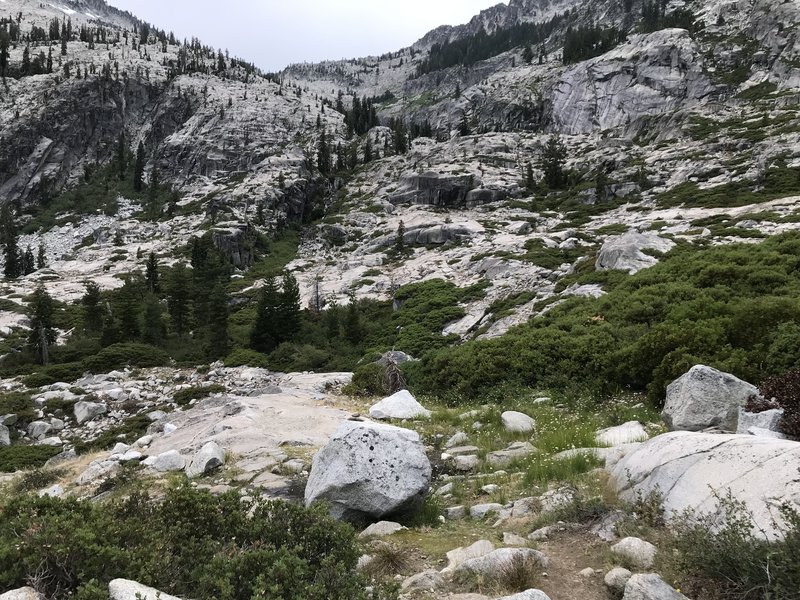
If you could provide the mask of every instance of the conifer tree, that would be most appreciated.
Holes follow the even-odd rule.
[[[367,137],[364,154],[364,164],[371,162],[373,159],[373,155],[371,143],[368,135]]]
[[[157,297],[150,292],[145,299],[142,334],[142,340],[144,343],[156,346],[162,343],[164,335],[164,327],[162,319],[162,310],[161,305]]]
[[[167,304],[172,329],[180,338],[188,329],[189,325],[190,303],[190,281],[185,263],[180,262],[173,268],[167,284]]]
[[[45,247],[43,242],[41,241],[38,249],[36,265],[38,269],[42,269],[47,266],[46,253]]]
[[[291,341],[301,329],[301,297],[298,283],[295,277],[289,272],[285,272],[282,278],[282,289],[280,295],[277,313],[278,321],[276,340],[279,344],[286,341]]]
[[[140,142],[137,148],[133,178],[133,187],[136,192],[141,192],[143,188],[144,162],[144,147],[142,142]]]
[[[127,168],[125,140],[124,133],[120,133],[118,139],[116,155],[116,159],[117,175],[119,180],[124,180],[125,178]]]
[[[347,340],[355,346],[363,339],[363,331],[355,294],[351,292],[349,304],[347,308],[343,325],[344,333]]]
[[[159,174],[157,168],[154,166],[151,172],[148,187],[148,197],[147,204],[149,217],[154,220],[158,219],[161,212],[158,199],[159,181]]]
[[[5,205],[0,213],[0,242],[3,246],[4,257],[5,261],[4,266],[4,276],[8,279],[14,279],[20,276],[23,272],[22,258],[18,246],[16,225],[15,224],[8,205]]]
[[[140,304],[133,284],[129,279],[117,293],[117,314],[118,318],[120,339],[123,341],[133,341],[139,338],[140,334],[139,313]]]
[[[525,186],[528,191],[532,191],[535,186],[535,182],[533,172],[533,167],[530,161],[526,162]]]
[[[0,75],[1,76],[5,85],[6,76],[9,62],[9,57],[10,37],[4,28],[0,28]]]
[[[158,294],[160,291],[160,284],[158,266],[158,261],[155,253],[151,252],[148,257],[146,268],[146,273],[145,278],[148,290],[154,294]]]
[[[323,312],[323,320],[326,336],[329,342],[339,337],[340,333],[339,312],[339,308],[335,301],[330,303],[329,307]]]
[[[318,146],[317,165],[320,172],[324,175],[329,174],[331,165],[331,153],[325,130],[323,129],[320,134]]]
[[[99,332],[103,329],[104,313],[104,309],[101,303],[101,293],[98,284],[91,281],[84,283],[85,291],[81,299],[81,303],[83,310],[83,330],[90,334]]]
[[[522,53],[522,57],[525,63],[530,65],[533,62],[534,54],[531,46],[528,43],[525,47]]]
[[[280,294],[276,278],[273,274],[266,278],[264,286],[261,291],[257,308],[256,319],[250,337],[250,344],[253,349],[263,353],[269,353],[277,347],[277,340],[276,329]]]
[[[228,298],[224,287],[221,283],[217,283],[211,293],[210,298],[210,308],[209,335],[207,351],[208,358],[214,360],[227,356],[230,347],[229,340],[229,319]]]
[[[120,341],[120,334],[117,322],[112,312],[109,311],[104,314],[102,324],[100,342],[102,347],[107,347]]]
[[[566,183],[566,174],[564,169],[566,158],[566,148],[558,135],[555,134],[550,136],[543,150],[541,158],[541,168],[544,173],[544,180],[548,187],[552,189],[561,189]]]
[[[39,284],[36,288],[29,303],[30,331],[28,338],[28,343],[33,349],[40,364],[45,365],[49,364],[49,348],[56,340],[56,332],[53,325],[54,303],[52,297],[48,294],[43,285]]]
[[[34,256],[30,245],[28,245],[22,259],[22,270],[24,275],[28,275],[34,273],[36,269]]]

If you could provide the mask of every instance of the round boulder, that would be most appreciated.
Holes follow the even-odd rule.
[[[391,419],[401,419],[430,418],[431,412],[426,409],[406,390],[402,390],[382,400],[370,408],[369,413],[371,418],[382,420]]]
[[[527,433],[533,432],[535,428],[535,423],[534,419],[524,413],[513,411],[508,411],[501,414],[502,423],[505,429],[510,432]]]
[[[431,476],[431,467],[418,433],[402,428],[369,422],[346,421],[342,423],[329,442],[315,455],[305,494],[305,505],[309,506],[318,501],[329,502],[333,517],[347,520],[378,519],[410,509],[420,502],[429,488]]]

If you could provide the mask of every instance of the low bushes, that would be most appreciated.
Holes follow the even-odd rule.
[[[61,448],[49,446],[17,445],[12,445],[7,447],[0,447],[0,472],[10,473],[21,470],[41,467],[51,458],[61,452]]]
[[[193,400],[198,400],[209,396],[216,393],[224,393],[227,389],[223,386],[218,384],[210,384],[212,385],[197,386],[184,389],[178,391],[173,394],[173,401],[180,406],[188,405]]]
[[[374,596],[366,591],[366,581],[355,571],[359,554],[351,528],[328,517],[323,506],[307,509],[284,502],[245,501],[234,491],[216,497],[184,485],[168,490],[162,502],[151,502],[145,494],[134,493],[126,499],[107,503],[97,503],[24,496],[11,499],[0,506],[0,589],[12,589],[36,580],[40,592],[52,598],[98,599],[111,578],[132,579],[174,595],[205,600],[249,600],[257,598],[280,598],[284,600],[390,600],[394,595],[378,590]]]
[[[770,401],[776,402],[778,406],[784,409],[784,414],[779,425],[784,434],[794,437],[800,437],[800,370],[793,370],[781,375],[770,378],[762,383],[759,390],[770,408],[776,407]]]

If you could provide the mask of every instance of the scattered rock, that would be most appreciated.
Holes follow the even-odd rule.
[[[50,423],[43,421],[32,421],[27,428],[27,434],[31,439],[36,440],[44,439],[47,433],[51,431],[52,427]]]
[[[657,574],[638,574],[632,576],[628,581],[626,585],[623,600],[688,600],[688,598],[674,589],[666,583]]]
[[[0,595],[0,600],[43,600],[44,596],[40,595],[36,590],[30,587],[24,587],[1,594]]]
[[[515,461],[520,460],[537,452],[537,450],[530,442],[513,442],[507,449],[500,451],[495,451],[488,454],[486,458],[487,462],[491,465],[498,468],[504,468],[510,465]]]
[[[63,487],[57,484],[53,485],[38,492],[39,497],[50,497],[59,498],[63,497],[65,491]]]
[[[643,425],[637,421],[631,421],[622,425],[601,430],[596,433],[596,443],[603,446],[616,446],[645,441],[649,437]]]
[[[655,557],[657,550],[654,545],[644,540],[633,537],[627,537],[611,547],[611,552],[628,560],[637,567],[643,569],[648,569],[653,566]]]
[[[590,567],[584,569],[579,572],[579,575],[586,578],[594,577],[595,573],[594,569]]]
[[[382,400],[370,408],[369,413],[372,418],[382,420],[399,419],[430,418],[431,412],[426,409],[420,404],[416,400],[407,390],[402,390]]]
[[[108,410],[106,405],[102,403],[98,403],[82,401],[76,403],[74,406],[74,415],[76,420],[79,425],[92,420],[101,415],[106,414]]]
[[[10,433],[8,428],[3,425],[0,425],[0,447],[9,446],[11,442],[10,439]]]
[[[110,600],[181,600],[180,598],[163,593],[157,590],[132,581],[121,579],[114,579],[109,584],[109,592]]]
[[[374,537],[384,537],[392,535],[407,528],[395,522],[385,521],[381,521],[371,525],[361,532],[358,537],[362,539]]]
[[[760,394],[754,386],[731,375],[703,365],[697,365],[668,386],[665,406],[661,415],[671,430],[699,431],[716,426],[725,431],[736,432],[740,407],[744,407],[749,397]]]
[[[431,467],[419,436],[416,432],[388,425],[366,422],[345,421],[341,424],[328,443],[314,457],[311,472],[305,492],[305,502],[307,507],[317,501],[327,501],[331,506],[331,513],[338,518],[357,518],[361,516],[379,518],[408,509],[420,502],[430,486]]]
[[[520,559],[532,562],[543,568],[547,567],[549,562],[546,556],[539,551],[528,548],[501,548],[479,557],[469,559],[460,564],[455,570],[458,573],[462,573],[467,572],[480,575],[490,575],[495,574],[507,567],[515,561]]]
[[[444,447],[447,449],[459,446],[466,444],[470,440],[467,434],[463,432],[457,432],[447,441]]]
[[[454,456],[453,465],[457,471],[466,472],[474,471],[479,465],[480,461],[477,455]]]
[[[448,520],[458,520],[462,519],[466,517],[466,508],[460,505],[459,506],[449,507],[445,509],[445,518]]]
[[[176,450],[171,450],[156,456],[151,466],[157,471],[164,473],[169,472],[182,471],[186,466],[186,459]]]
[[[505,546],[509,546],[526,547],[528,544],[528,540],[516,534],[508,532],[504,532],[503,537],[503,543]]]
[[[434,570],[428,570],[412,576],[404,580],[401,586],[402,591],[406,592],[417,591],[433,591],[445,587],[446,582],[443,576],[438,572]]]
[[[744,408],[740,408],[738,418],[736,434],[752,434],[750,430],[753,428],[775,432],[780,432],[779,423],[784,414],[784,409],[773,409],[757,413],[751,413],[744,410]]]
[[[225,463],[225,455],[223,450],[219,445],[212,441],[205,444],[192,459],[190,463],[185,469],[187,477],[192,478],[200,476],[209,472],[221,466]]]
[[[502,423],[505,429],[510,432],[525,433],[529,433],[535,431],[535,422],[533,418],[523,413],[515,411],[507,411],[501,414]]]
[[[446,454],[452,457],[458,456],[471,455],[477,454],[479,448],[475,446],[457,446],[459,447],[454,447],[448,450]]]
[[[607,573],[604,578],[605,585],[613,592],[620,595],[624,594],[625,586],[633,574],[628,569],[617,567]]]
[[[497,599],[500,600],[550,600],[550,597],[540,590],[536,589],[531,589],[524,592],[519,593],[511,596],[507,596]]]
[[[544,513],[557,511],[570,505],[574,502],[576,494],[576,489],[569,487],[563,487],[555,490],[551,490],[541,495],[539,499],[541,506],[541,511]]]
[[[442,572],[443,573],[451,572],[455,570],[467,561],[487,555],[494,551],[494,546],[489,540],[480,540],[465,548],[461,547],[450,551],[446,553],[448,564]]]
[[[500,511],[503,509],[503,505],[496,503],[487,503],[475,505],[470,508],[470,516],[475,519],[482,519],[486,517],[489,513],[495,513]]]

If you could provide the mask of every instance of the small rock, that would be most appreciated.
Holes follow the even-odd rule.
[[[294,474],[298,474],[302,473],[305,469],[305,464],[303,460],[299,459],[291,459],[284,462],[281,466],[282,470],[287,473]]]
[[[115,445],[110,454],[118,454],[122,455],[132,448],[128,445],[120,442]]]
[[[467,434],[463,432],[457,432],[447,441],[444,447],[447,449],[459,446],[466,444],[470,440]]]
[[[51,424],[43,421],[34,421],[28,424],[27,430],[27,434],[30,438],[34,440],[38,440],[43,439],[52,428]]]
[[[114,579],[109,584],[109,594],[110,600],[181,600],[180,598],[163,593],[157,590],[132,581],[121,579]]]
[[[550,597],[540,590],[536,589],[531,589],[524,592],[510,596],[506,596],[498,599],[499,600],[550,600]]]
[[[535,431],[535,421],[529,416],[523,413],[515,411],[508,411],[501,414],[502,423],[505,429],[510,432],[525,433],[529,433]]]
[[[58,437],[49,437],[38,441],[36,445],[47,446],[55,447],[64,445],[64,442]]]
[[[200,476],[209,472],[223,465],[225,461],[224,451],[219,445],[212,441],[205,444],[197,453],[186,468],[186,473],[187,477],[192,478]]]
[[[589,568],[584,569],[579,572],[579,575],[587,578],[594,577],[595,573],[594,569],[589,567]]]
[[[611,591],[621,595],[623,594],[627,583],[633,574],[628,570],[620,567],[616,567],[607,573],[604,579],[604,583]]]
[[[626,585],[623,600],[688,600],[688,598],[674,589],[666,583],[657,574],[638,574],[632,576],[628,581]]]
[[[380,420],[397,419],[430,418],[431,412],[426,409],[406,390],[402,390],[382,400],[371,407],[369,411],[370,417]]]
[[[107,406],[102,403],[98,403],[82,401],[76,403],[74,407],[74,415],[76,420],[79,425],[92,420],[95,418],[108,412]]]
[[[643,425],[637,421],[631,421],[622,425],[601,430],[596,433],[596,443],[602,446],[608,446],[610,447],[645,441],[649,437]]]
[[[567,487],[563,487],[558,489],[545,492],[540,498],[541,508],[542,512],[554,512],[570,505],[575,501],[576,492],[573,488]]]
[[[10,440],[10,433],[8,428],[3,425],[0,425],[0,447],[10,446],[11,441]]]
[[[39,594],[36,590],[30,587],[24,587],[1,594],[0,595],[0,600],[40,600],[44,598],[43,596]]]
[[[405,579],[401,586],[402,591],[406,592],[417,591],[433,591],[445,587],[446,583],[444,577],[438,572],[434,570],[428,570]]]
[[[454,459],[454,468],[459,471],[463,472],[474,471],[478,466],[480,462],[478,456],[474,455],[467,455],[465,456],[456,456]]]
[[[503,505],[496,503],[488,503],[484,504],[473,505],[470,509],[470,516],[475,519],[482,519],[486,517],[489,513],[494,512],[498,512],[503,509]]]
[[[520,460],[537,452],[536,448],[528,442],[514,442],[505,450],[492,452],[487,455],[487,462],[495,467],[506,467],[510,465],[515,461]]]
[[[632,537],[627,537],[611,547],[612,553],[625,558],[638,568],[645,569],[652,568],[657,550],[654,545],[638,538]]]
[[[447,520],[460,520],[466,517],[466,508],[462,505],[457,506],[445,508],[445,515],[444,515]]]
[[[524,547],[528,545],[528,540],[514,533],[504,532],[503,537],[503,543],[505,546],[509,546]]]
[[[454,484],[451,482],[444,485],[437,489],[434,493],[437,496],[443,496],[449,494],[451,494],[454,488]]]
[[[153,435],[145,435],[138,439],[134,442],[133,447],[139,448],[143,448],[147,447],[152,443],[153,439]]]
[[[481,490],[484,494],[486,494],[490,495],[496,493],[499,488],[499,486],[495,484],[489,484],[482,487]]]
[[[381,521],[371,525],[361,532],[358,537],[362,539],[374,537],[385,537],[394,534],[407,528],[395,522],[385,521]]]
[[[458,572],[466,572],[481,575],[490,575],[498,573],[515,561],[520,559],[533,562],[542,568],[546,568],[549,562],[546,556],[539,551],[528,548],[501,548],[479,557],[469,559],[460,564],[455,570]]]
[[[494,551],[494,546],[490,541],[484,540],[480,540],[465,548],[461,547],[447,552],[446,556],[448,560],[448,564],[446,568],[442,570],[442,573],[452,572],[466,561],[476,558],[484,556]]]
[[[152,466],[156,471],[164,473],[169,472],[182,471],[186,466],[186,459],[176,450],[170,450],[155,457]]]

